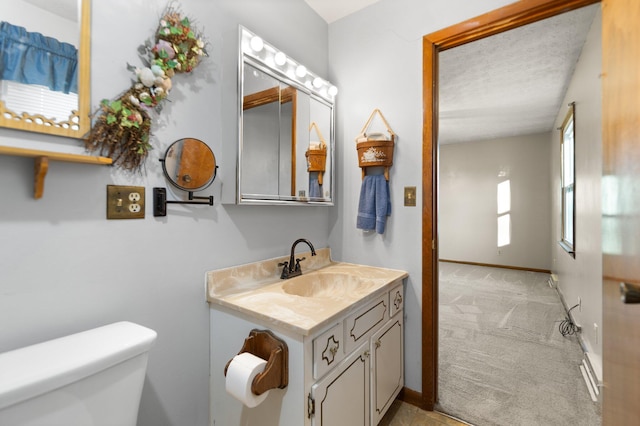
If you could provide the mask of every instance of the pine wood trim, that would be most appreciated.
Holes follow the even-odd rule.
[[[48,169],[48,161],[51,160],[78,163],[102,165],[108,165],[112,164],[112,159],[105,157],[90,156],[78,154],[60,153],[48,151],[13,147],[4,146],[0,146],[0,155],[7,155],[34,158],[34,198],[37,199],[41,198],[44,192],[44,182]]]
[[[66,120],[56,121],[38,114],[32,114],[28,112],[15,112],[7,108],[4,102],[0,101],[0,127],[48,134],[78,139],[85,137],[91,131],[91,121],[90,117],[91,111],[91,83],[90,79],[91,65],[90,55],[91,51],[91,0],[81,0],[81,14],[80,39],[78,49],[78,108],[70,113]]]
[[[551,274],[551,270],[527,267],[521,267],[508,265],[492,264],[475,262],[454,260],[444,259],[439,259],[440,262],[445,262],[449,263],[462,264],[477,266],[498,268],[514,270],[534,272],[545,273]]]

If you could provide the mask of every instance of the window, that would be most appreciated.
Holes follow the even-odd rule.
[[[498,248],[510,245],[511,235],[511,223],[510,219],[511,201],[511,195],[510,180],[506,180],[498,184],[497,189],[497,214],[498,212],[497,227],[498,232],[497,239],[497,244]]]
[[[575,257],[575,122],[574,118],[575,108],[575,103],[571,103],[569,110],[561,128],[561,174],[562,220],[561,218],[562,225],[560,245],[569,253]]]

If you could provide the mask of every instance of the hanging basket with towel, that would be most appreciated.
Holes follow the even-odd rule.
[[[365,169],[368,167],[384,167],[384,175],[386,180],[389,180],[389,169],[393,163],[393,154],[394,150],[395,134],[384,117],[379,109],[374,109],[360,133],[356,138],[356,145],[359,165],[362,169],[362,179],[366,174]],[[380,116],[389,134],[388,136],[383,133],[368,133],[368,129],[377,113]]]
[[[310,142],[309,147],[305,153],[305,157],[307,158],[307,172],[318,172],[318,183],[322,185],[323,175],[326,165],[327,145],[325,140],[316,123],[312,122],[308,130],[310,131],[315,128],[319,141],[315,142]]]

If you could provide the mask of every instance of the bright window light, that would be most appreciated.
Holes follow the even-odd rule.
[[[506,180],[498,184],[497,189],[497,213],[500,215],[509,212],[511,208],[511,201],[510,180]]]
[[[511,234],[510,236],[511,227],[510,218],[510,214],[506,214],[501,216],[497,218],[498,232],[498,239],[497,243],[498,247],[502,247],[506,246],[510,244],[510,240]]]

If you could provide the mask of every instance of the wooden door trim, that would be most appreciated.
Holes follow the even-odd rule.
[[[422,188],[422,370],[422,383],[421,408],[433,411],[437,398],[438,346],[438,288],[437,185],[438,61],[439,52],[544,19],[599,2],[601,0],[521,0],[517,2],[424,36],[423,41],[423,141],[422,161],[423,165]]]

